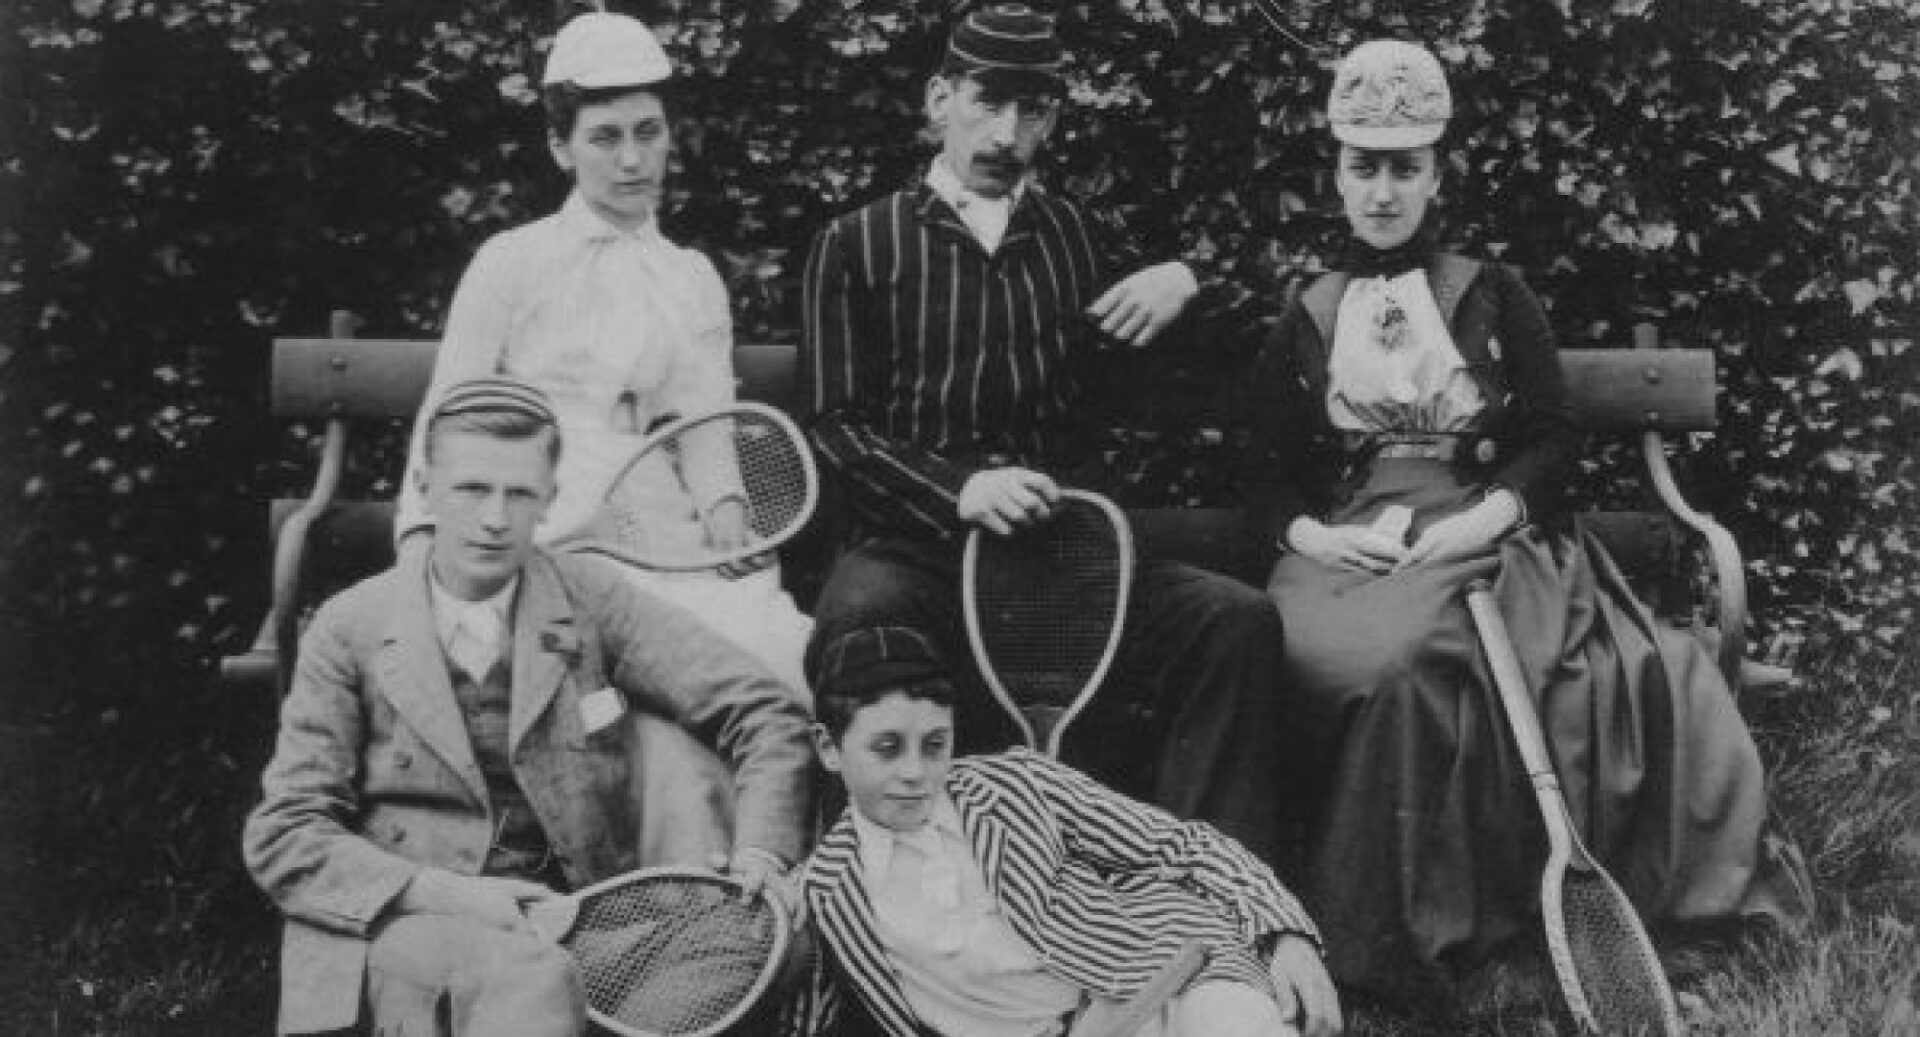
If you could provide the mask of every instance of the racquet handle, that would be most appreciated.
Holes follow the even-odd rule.
[[[1197,940],[1189,940],[1127,1001],[1110,1008],[1103,1006],[1090,1010],[1083,1024],[1072,1028],[1073,1037],[1134,1037],[1146,1022],[1172,998],[1178,995],[1204,967],[1209,957],[1208,946]]]
[[[1557,777],[1547,753],[1535,706],[1529,691],[1508,631],[1492,593],[1491,583],[1476,579],[1466,588],[1466,600],[1525,767],[1530,779],[1538,788],[1545,777],[1557,791]]]

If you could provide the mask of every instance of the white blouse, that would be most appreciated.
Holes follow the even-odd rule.
[[[498,372],[531,383],[550,395],[561,423],[563,443],[558,496],[539,532],[543,543],[576,532],[591,516],[606,487],[649,426],[662,416],[687,414],[729,403],[734,397],[731,318],[724,284],[706,256],[668,241],[652,220],[635,232],[622,231],[596,214],[576,192],[555,215],[494,236],[476,253],[455,294],[427,395],[416,423],[395,525],[399,535],[430,523],[413,477],[422,462],[425,419],[444,389],[461,380]],[[693,522],[698,510],[734,488],[731,473],[686,473],[693,497],[664,468],[658,479],[665,517]]]
[[[1356,278],[1348,284],[1338,310],[1330,359],[1327,402],[1333,425],[1338,429],[1368,432],[1456,432],[1466,428],[1487,403],[1445,326],[1424,271],[1415,270],[1393,277]]]

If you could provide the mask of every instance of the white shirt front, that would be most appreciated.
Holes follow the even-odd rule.
[[[449,659],[476,682],[482,680],[494,664],[507,656],[511,606],[520,578],[515,575],[503,589],[490,597],[476,601],[462,599],[448,592],[431,573],[428,577],[437,636]]]
[[[995,252],[1003,239],[1013,210],[1027,189],[1024,177],[1006,196],[995,198],[984,196],[966,188],[944,160],[936,158],[930,165],[926,180],[928,186],[957,213],[988,254]]]
[[[1338,309],[1329,366],[1328,407],[1334,427],[1357,431],[1456,432],[1467,427],[1486,403],[1445,325],[1424,270],[1413,270],[1394,277],[1356,278],[1349,283]]]
[[[900,834],[868,821],[855,809],[852,814],[878,936],[900,978],[902,990],[917,1016],[936,1032],[981,1037],[1044,1037],[1059,1033],[1062,1017],[1082,1004],[1081,990],[1049,972],[1031,946],[1011,927],[994,898],[951,799],[942,794],[928,824],[917,832]]]

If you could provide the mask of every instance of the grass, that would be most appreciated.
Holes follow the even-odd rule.
[[[276,921],[239,867],[237,833],[275,723],[268,703],[243,702],[197,681],[169,696],[151,695],[147,714],[75,706],[33,714],[14,705],[0,729],[0,843],[0,926],[27,937],[0,953],[0,1033],[121,1037],[269,1034],[274,1002]],[[1821,910],[1811,933],[1799,939],[1754,939],[1735,946],[1679,986],[1684,1010],[1697,1037],[1916,1037],[1920,1032],[1920,689],[1914,685],[1920,645],[1910,645],[1894,663],[1868,667],[1830,661],[1812,667],[1789,695],[1746,705],[1772,771],[1778,819],[1803,850],[1816,878]],[[1539,1037],[1557,1032],[1551,1014],[1535,1007],[1468,1019],[1354,1007],[1348,1032],[1359,1037]]]

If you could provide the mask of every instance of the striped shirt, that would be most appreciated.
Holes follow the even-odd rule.
[[[991,892],[1008,923],[1054,975],[1091,994],[1120,1000],[1131,996],[1189,938],[1205,942],[1213,953],[1200,980],[1233,981],[1272,993],[1264,959],[1274,938],[1291,933],[1319,943],[1316,927],[1270,869],[1228,837],[1202,823],[1186,821],[1114,793],[1076,771],[1025,749],[955,761],[945,784]],[[895,1037],[913,1037],[921,1024],[879,933],[875,895],[852,820],[844,817],[820,842],[804,869],[801,888],[839,983],[856,993],[882,1028]]]
[[[956,500],[967,478],[983,468],[1012,463],[1058,474],[1086,460],[1098,428],[1081,397],[1077,368],[1090,360],[1100,333],[1083,312],[1120,275],[1140,266],[1138,253],[1115,224],[1089,217],[1072,203],[1032,184],[1019,198],[998,248],[989,254],[958,215],[933,189],[923,184],[887,196],[826,226],[813,243],[804,278],[804,364],[810,383],[814,441],[827,464],[841,475],[850,507],[874,532],[945,538],[961,532]],[[1253,304],[1252,293],[1205,281],[1195,306],[1208,314],[1242,313]]]

